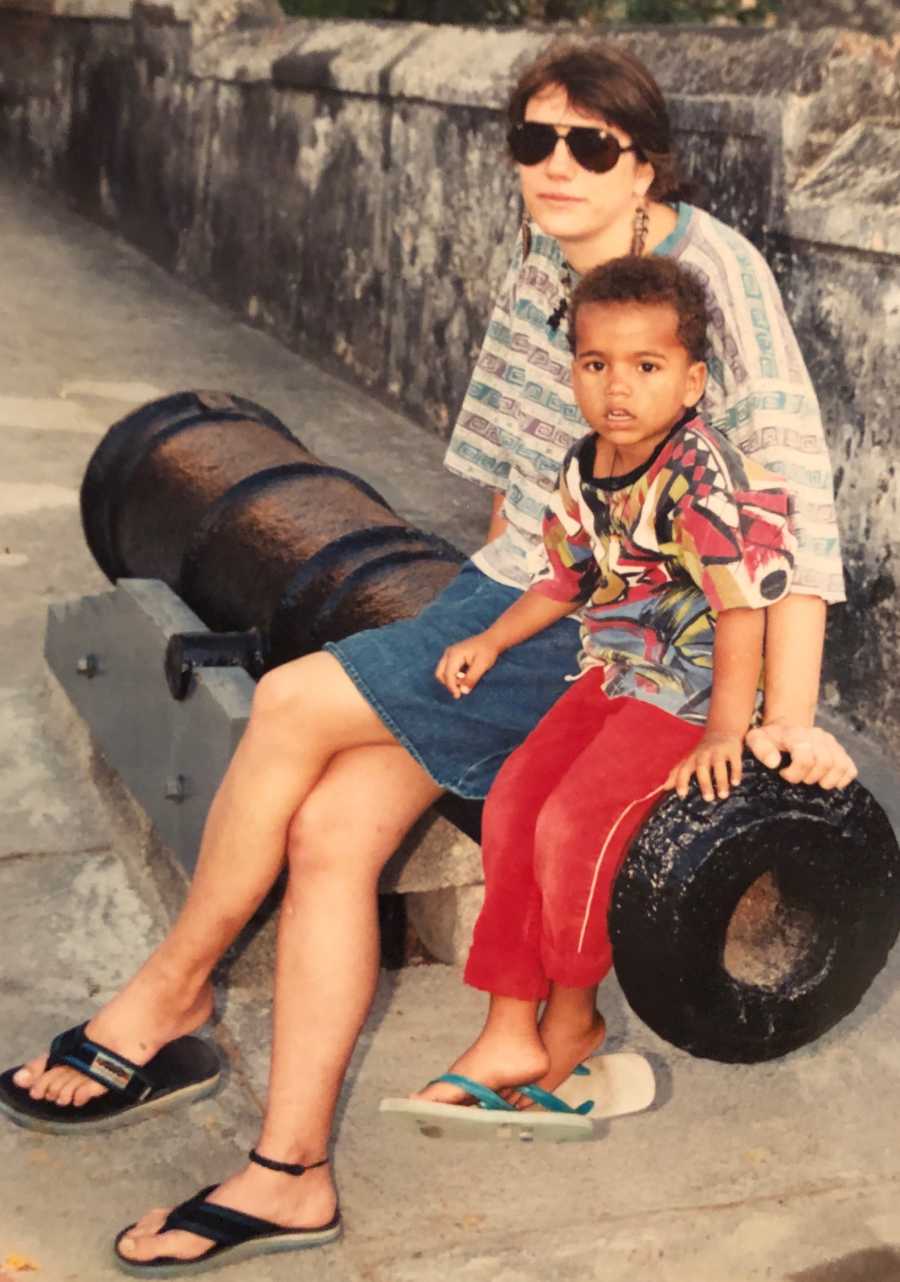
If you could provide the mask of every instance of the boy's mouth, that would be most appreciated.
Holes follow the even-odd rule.
[[[610,423],[626,423],[634,419],[634,414],[622,408],[611,408],[607,410],[607,418]]]

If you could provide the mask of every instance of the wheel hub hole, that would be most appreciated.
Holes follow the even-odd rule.
[[[798,972],[812,952],[817,938],[816,918],[812,911],[784,898],[773,872],[768,871],[751,884],[744,893],[735,908],[726,931],[723,962],[725,969],[732,978],[747,985],[776,990]]]

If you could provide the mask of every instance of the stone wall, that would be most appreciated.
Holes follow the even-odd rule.
[[[872,34],[889,36],[900,30],[900,11],[895,0],[782,0],[780,21],[786,25],[792,25],[808,30],[814,30],[829,25],[868,32]]]
[[[461,398],[518,216],[513,174],[503,156],[501,107],[515,71],[549,40],[549,33],[348,22],[283,21],[270,0],[222,0],[130,5],[129,0],[0,0],[0,159],[23,174],[66,192],[81,211],[119,231],[163,264],[296,347],[340,368],[444,435]],[[748,234],[773,262],[820,394],[837,472],[838,500],[848,568],[849,605],[832,611],[825,701],[858,724],[887,736],[900,727],[900,692],[892,674],[900,650],[898,484],[893,464],[898,442],[896,352],[900,307],[898,37],[840,29],[672,29],[625,30],[610,37],[630,47],[653,68],[670,98],[680,150],[710,209]]]

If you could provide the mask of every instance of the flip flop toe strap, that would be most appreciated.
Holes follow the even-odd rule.
[[[594,1100],[586,1100],[576,1107],[571,1106],[558,1096],[535,1085],[522,1085],[516,1089],[535,1103],[550,1112],[569,1114],[586,1115],[594,1109]]]
[[[215,1244],[201,1259],[220,1250],[258,1239],[291,1236],[305,1232],[315,1233],[317,1229],[304,1230],[284,1227],[273,1222],[247,1214],[235,1209],[211,1203],[206,1200],[217,1186],[209,1186],[176,1207],[169,1214],[158,1233],[174,1230],[188,1231],[208,1239]],[[321,1229],[330,1229],[340,1222],[337,1210],[332,1220]]]
[[[249,1215],[234,1209],[207,1202],[206,1198],[216,1187],[212,1186],[172,1209],[159,1232],[181,1230],[194,1233],[210,1240],[220,1247],[230,1247],[259,1237],[285,1235],[297,1231],[282,1227],[270,1221]]]
[[[480,1083],[463,1075],[454,1073],[445,1073],[427,1084],[446,1083],[459,1086],[477,1101],[480,1107],[505,1111],[516,1112],[516,1108],[496,1092]]]
[[[85,1036],[86,1023],[59,1034],[52,1042],[47,1062],[48,1068],[60,1065],[69,1066],[128,1100],[137,1103],[142,1102],[153,1092],[155,1084],[152,1079],[142,1068],[126,1058]]]

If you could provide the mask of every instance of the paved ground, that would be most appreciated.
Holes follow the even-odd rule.
[[[858,1010],[834,1033],[786,1060],[758,1067],[731,1067],[691,1059],[661,1042],[630,1013],[612,980],[601,995],[613,1042],[652,1054],[662,1086],[653,1112],[609,1125],[593,1145],[546,1148],[476,1146],[400,1137],[382,1129],[375,1107],[381,1094],[400,1093],[444,1066],[478,1024],[481,1003],[446,966],[420,967],[385,977],[344,1093],[335,1164],[348,1223],[344,1242],[325,1251],[244,1265],[246,1282],[433,1282],[762,1282],[896,1282],[900,1277],[897,1128],[900,1093],[900,956],[897,952]],[[86,460],[106,425],[159,388],[226,387],[259,400],[284,416],[311,448],[361,471],[402,507],[410,466],[433,478],[413,519],[441,511],[440,532],[470,543],[483,516],[469,489],[440,476],[437,441],[208,305],[125,247],[51,203],[0,179],[3,284],[0,305],[5,357],[0,373],[0,885],[3,979],[0,994],[0,1063],[13,1063],[89,1012],[128,974],[166,924],[166,900],[139,843],[94,781],[81,735],[48,685],[39,650],[47,602],[104,588],[79,536],[77,490]],[[224,991],[218,1036],[231,1057],[228,1081],[220,1096],[175,1116],[95,1139],[59,1140],[0,1125],[0,1282],[33,1276],[52,1282],[105,1282],[117,1275],[108,1257],[113,1232],[150,1205],[171,1202],[228,1171],[255,1136],[265,1069],[269,994],[258,967],[237,967]],[[870,750],[868,778],[890,793]]]

